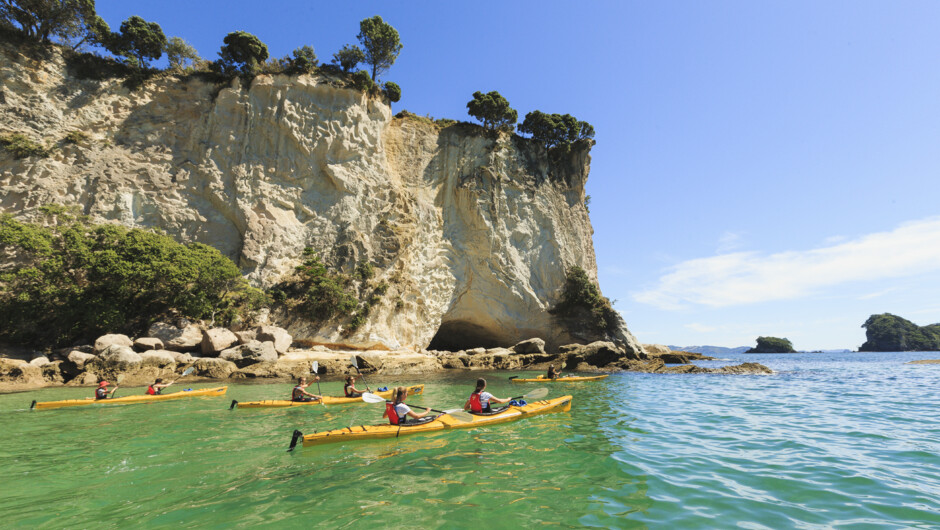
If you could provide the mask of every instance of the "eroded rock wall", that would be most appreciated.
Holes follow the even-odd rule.
[[[22,133],[56,148],[49,158],[16,159],[0,151],[0,210],[30,219],[43,204],[77,205],[94,218],[165,230],[180,240],[207,243],[233,258],[252,282],[268,286],[292,271],[306,245],[315,248],[326,261],[350,271],[358,260],[369,259],[390,288],[364,325],[352,335],[342,333],[342,321],[319,327],[302,318],[279,316],[278,323],[306,342],[374,348],[426,348],[435,336],[459,346],[506,346],[531,337],[543,337],[550,348],[585,338],[561,329],[546,310],[557,302],[567,266],[578,265],[597,278],[591,223],[583,203],[591,146],[583,145],[552,165],[534,145],[510,137],[490,138],[465,125],[440,130],[422,121],[393,119],[388,104],[322,76],[259,76],[247,84],[237,81],[221,87],[196,78],[160,77],[131,92],[120,80],[90,81],[71,78],[60,56],[38,61],[0,44],[0,132]],[[641,352],[641,348],[624,327],[611,338]],[[71,131],[86,133],[90,140],[73,145],[62,140]]]

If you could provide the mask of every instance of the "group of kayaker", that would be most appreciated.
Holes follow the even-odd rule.
[[[115,385],[113,389],[108,389],[110,382],[103,380],[99,382],[98,387],[95,392],[95,400],[109,399],[113,396],[114,392],[118,390],[119,385]],[[172,385],[175,381],[164,383],[162,378],[156,378],[154,382],[148,386],[145,394],[150,395],[160,395],[165,388]]]

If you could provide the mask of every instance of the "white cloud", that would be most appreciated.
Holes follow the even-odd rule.
[[[889,288],[875,292],[864,294],[857,297],[858,300],[865,300],[877,298],[898,290],[895,288]]]
[[[757,252],[738,252],[680,262],[661,277],[656,287],[633,295],[634,300],[666,309],[678,309],[689,304],[722,307],[775,300],[800,298],[831,286],[854,281],[867,281],[908,276],[940,269],[940,216],[903,224],[893,231],[876,233],[823,248],[763,255]]]
[[[697,323],[692,323],[684,325],[684,327],[693,331],[703,333],[707,333],[715,331],[717,329],[714,327],[705,325]]]
[[[743,245],[743,239],[741,234],[733,232],[727,231],[720,236],[718,243],[717,254],[726,253],[739,248]]]

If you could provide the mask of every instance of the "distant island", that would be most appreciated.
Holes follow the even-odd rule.
[[[732,347],[734,348],[707,345],[695,346],[681,346],[669,345],[668,348],[674,351],[681,351],[704,354],[707,355],[730,355],[744,353],[749,348],[748,346]]]
[[[914,351],[940,351],[940,323],[933,324],[921,327],[901,317],[888,313],[870,316],[862,326],[866,331],[867,341],[859,348],[859,352],[891,352]]]
[[[757,337],[757,346],[746,351],[743,353],[798,353],[793,348],[791,341],[785,338],[769,337]]]

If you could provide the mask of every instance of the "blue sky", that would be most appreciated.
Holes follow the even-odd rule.
[[[866,339],[860,326],[871,313],[893,312],[922,325],[940,321],[940,32],[940,1],[654,1],[384,2],[97,0],[98,11],[114,28],[134,13],[161,25],[168,36],[182,36],[208,58],[215,58],[224,34],[239,29],[257,34],[277,57],[310,43],[324,62],[345,43],[354,43],[360,19],[379,14],[399,30],[405,48],[385,78],[401,85],[404,97],[393,109],[466,120],[466,104],[474,91],[499,90],[522,115],[532,110],[572,114],[593,124],[597,132],[589,188],[601,287],[642,343],[749,345],[760,335],[789,337],[797,349],[856,348]]]

